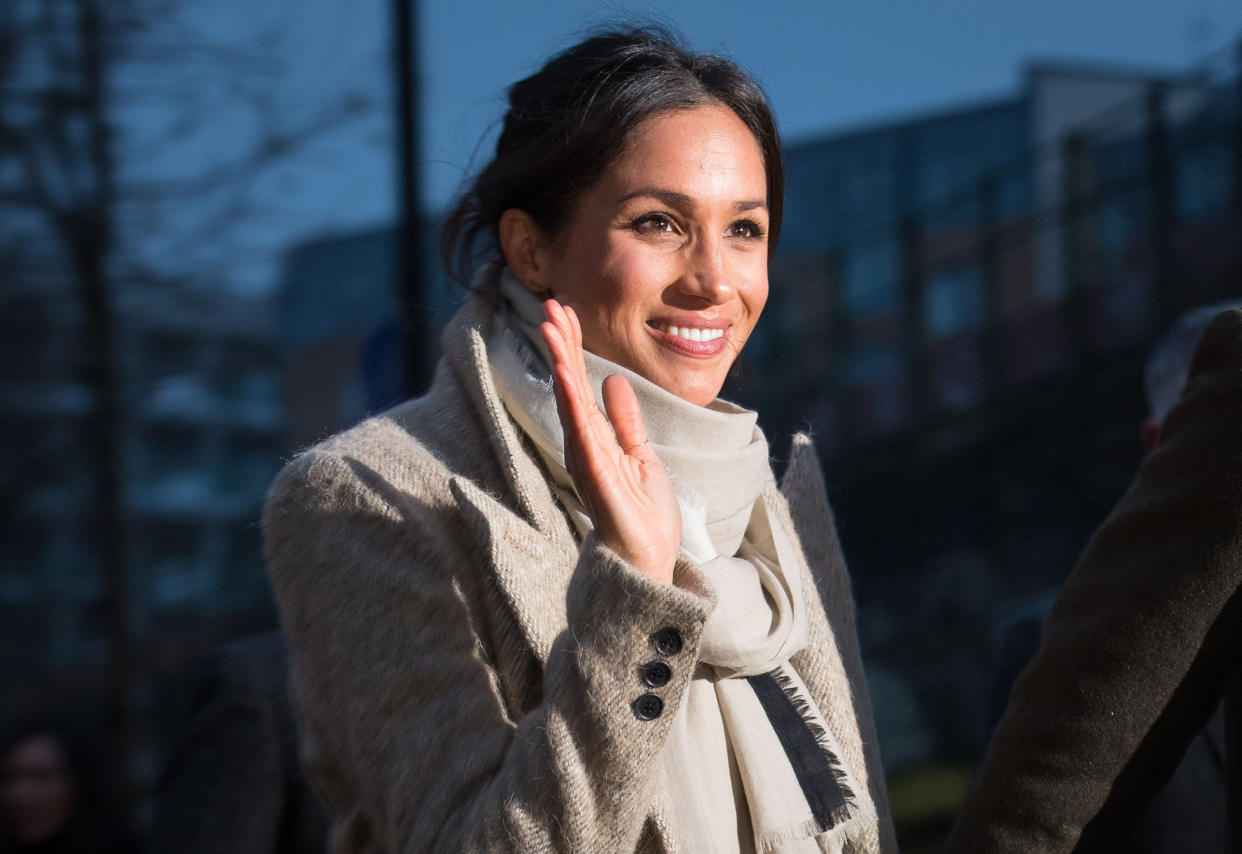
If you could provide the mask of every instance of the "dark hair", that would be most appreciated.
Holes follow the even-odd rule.
[[[571,218],[575,202],[621,154],[630,133],[644,120],[660,113],[714,103],[727,105],[750,129],[760,147],[766,173],[769,216],[769,255],[775,247],[780,230],[784,177],[779,138],[771,109],[760,86],[734,63],[717,56],[692,54],[677,37],[659,27],[647,27],[602,31],[555,56],[536,73],[514,84],[508,91],[509,105],[493,160],[475,176],[445,221],[441,248],[446,269],[453,278],[466,282],[479,260],[495,258],[498,252],[497,226],[502,212],[513,207],[526,211],[547,234],[554,234]]]

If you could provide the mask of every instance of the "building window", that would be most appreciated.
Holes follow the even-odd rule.
[[[931,345],[930,354],[932,405],[938,410],[945,412],[960,412],[974,408],[983,401],[984,373],[978,337],[971,335],[942,340]]]
[[[278,381],[275,371],[261,363],[245,364],[231,361],[221,368],[215,389],[216,397],[222,407],[222,411],[229,419],[259,426],[269,426],[277,424],[280,418]]]
[[[192,427],[180,428],[162,426],[151,430],[136,450],[140,460],[140,470],[146,475],[137,489],[140,503],[149,511],[195,511],[211,501],[210,473],[206,465],[201,433]]]
[[[937,410],[953,412],[969,409],[981,403],[984,382],[979,335],[985,324],[984,287],[981,273],[975,266],[935,270],[927,279],[924,321],[929,349],[929,377],[931,388],[931,403]]]
[[[187,335],[176,335],[165,333],[152,333],[146,337],[144,362],[149,372],[148,379],[154,382],[166,377],[195,374],[199,368],[198,343]]]
[[[222,595],[226,596],[234,607],[241,608],[249,607],[262,599],[268,593],[267,581],[264,571],[260,530],[257,524],[233,527],[228,531],[224,562],[220,572],[219,584]]]
[[[270,442],[260,439],[250,439],[237,436],[226,441],[224,458],[214,470],[215,492],[220,495],[233,497],[246,501],[258,501],[266,490],[281,465],[280,457]]]
[[[1103,248],[1107,250],[1118,251],[1124,250],[1135,242],[1146,238],[1149,215],[1147,201],[1142,192],[1130,192],[1113,196],[1101,205],[1098,216],[1100,241]]]
[[[140,563],[151,604],[157,607],[180,607],[192,602],[202,606],[208,606],[207,598],[211,592],[211,576],[204,548],[202,529],[195,523],[166,521],[148,524],[143,531]]]
[[[982,277],[978,268],[973,266],[933,271],[926,282],[925,327],[929,340],[940,340],[979,330],[984,325],[984,298]]]
[[[1217,144],[1196,146],[1180,153],[1176,166],[1176,210],[1178,219],[1189,222],[1197,222],[1222,216],[1228,209],[1233,191],[1233,153],[1227,145]]]
[[[145,414],[152,419],[180,420],[193,421],[209,417],[214,409],[207,385],[201,376],[191,373],[167,374],[152,383],[147,397]]]
[[[906,419],[906,403],[904,391],[904,363],[900,347],[895,341],[858,346],[851,353],[846,362],[846,382],[848,389],[848,414],[853,434],[861,440],[893,432],[902,426]]]
[[[862,318],[891,311],[899,304],[900,292],[900,255],[895,241],[887,239],[849,246],[844,252],[842,274],[842,296],[847,314],[853,318]]]

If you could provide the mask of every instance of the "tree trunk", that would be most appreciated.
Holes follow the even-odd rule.
[[[122,418],[115,324],[108,278],[108,261],[112,247],[115,198],[112,134],[108,118],[107,35],[99,0],[81,0],[79,26],[83,80],[83,110],[90,130],[89,151],[91,172],[95,181],[95,197],[86,199],[66,230],[72,243],[86,328],[84,377],[95,401],[88,433],[88,445],[94,470],[94,525],[102,575],[109,647],[109,720],[112,754],[124,805],[132,811],[136,792],[134,773],[138,729],[134,698],[133,662],[127,558],[127,523],[122,482]]]

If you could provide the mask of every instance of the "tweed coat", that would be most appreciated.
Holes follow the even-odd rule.
[[[333,852],[694,852],[694,840],[676,840],[668,828],[679,799],[657,772],[659,752],[691,678],[703,626],[715,600],[697,565],[679,558],[672,586],[652,583],[590,534],[580,543],[536,458],[503,408],[492,381],[485,348],[494,304],[485,296],[471,296],[444,333],[444,353],[429,392],[300,454],[279,475],[265,504],[264,533],[268,564],[290,649],[291,677],[307,773],[334,815]],[[762,498],[795,536],[810,613],[809,647],[791,660],[840,742],[843,761],[859,780],[845,851],[895,851],[871,710],[860,661],[850,589],[817,461],[808,439],[797,436],[781,491],[770,477]],[[640,683],[640,667],[657,656],[653,636],[673,628],[682,646],[667,657],[674,676],[662,689]],[[663,701],[663,714],[641,721],[631,704],[651,690]]]
[[[1238,775],[1242,764],[1237,683],[1242,657],[1242,360],[1242,310],[1233,309],[1216,317],[1202,335],[1182,399],[1164,421],[1161,447],[1147,458],[1126,495],[1093,537],[1047,619],[1039,653],[1019,679],[950,840],[949,851],[967,854],[1120,850],[1140,814],[1226,694],[1226,772],[1234,851],[1241,844]]]

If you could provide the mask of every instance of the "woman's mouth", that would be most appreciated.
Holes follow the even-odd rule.
[[[699,326],[679,325],[649,321],[646,326],[661,343],[681,353],[697,356],[713,356],[722,351],[726,345],[725,328],[718,326]]]

